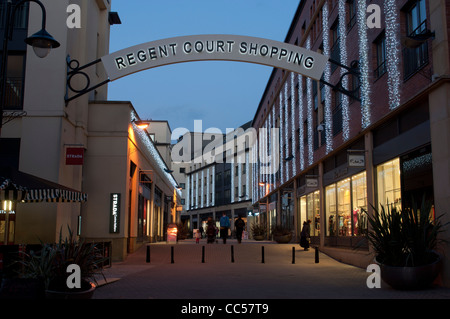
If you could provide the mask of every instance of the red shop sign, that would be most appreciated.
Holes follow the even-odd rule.
[[[84,157],[84,148],[67,148],[66,151],[66,165],[83,165]]]

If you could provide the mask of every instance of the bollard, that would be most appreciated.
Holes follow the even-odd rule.
[[[205,246],[202,246],[202,263],[205,263]]]
[[[147,263],[150,263],[150,247],[151,246],[147,245],[146,260]]]
[[[295,247],[292,247],[292,264],[295,264]]]
[[[319,263],[319,252],[318,247],[315,247],[315,263]]]
[[[175,247],[171,246],[171,262],[173,265],[174,261],[174,248]]]
[[[262,261],[260,262],[265,263],[265,259],[264,256],[265,258],[264,253],[264,246],[262,246]]]
[[[234,263],[234,247],[235,246],[231,245],[231,262]]]

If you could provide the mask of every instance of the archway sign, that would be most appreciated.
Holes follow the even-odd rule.
[[[319,81],[336,89],[347,95],[352,93],[342,87],[342,76],[337,85],[333,85],[321,79],[325,69],[327,62],[336,64],[348,70],[343,76],[348,74],[359,75],[357,68],[344,66],[321,54],[292,44],[254,37],[234,35],[195,35],[177,37],[154,41],[130,47],[110,54],[80,67],[78,60],[71,60],[70,56],[67,57],[68,70],[67,77],[67,86],[65,100],[67,105],[71,101],[109,82],[134,73],[153,68],[171,64],[198,61],[234,61],[261,64],[294,72]],[[89,75],[82,70],[101,62],[106,70],[108,79],[98,84],[91,86]],[[74,88],[71,84],[72,79],[79,74],[86,79],[84,88]],[[76,94],[69,97],[69,91]],[[355,95],[351,97],[358,99]]]
[[[124,49],[100,58],[103,64],[110,81],[138,72],[148,69],[176,63],[199,61],[236,61],[260,64],[295,72],[319,81],[328,61],[328,57],[301,47],[286,43],[265,39],[245,36],[231,35],[195,35],[193,36],[184,36],[149,42]]]

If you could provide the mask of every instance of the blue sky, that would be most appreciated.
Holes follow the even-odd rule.
[[[194,120],[202,120],[202,131],[212,127],[219,128],[223,133],[228,128],[235,128],[253,119],[270,75],[272,67],[239,62],[213,62],[193,62],[171,65],[144,71],[115,81],[109,84],[109,100],[124,100],[132,102],[141,119],[168,120],[172,131],[181,127],[194,130]],[[280,41],[284,41],[300,0],[166,0],[162,1],[146,0],[112,0],[112,11],[118,11],[122,25],[113,25],[111,29],[110,52],[114,52],[134,45],[156,40],[186,35],[213,34],[232,34],[259,37]]]

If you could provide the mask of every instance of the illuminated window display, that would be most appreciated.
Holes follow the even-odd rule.
[[[310,232],[310,236],[320,236],[320,208],[319,203],[320,197],[319,199],[320,192],[316,191],[303,196],[299,198],[300,220],[300,225],[299,229],[301,230],[304,222],[311,219]]]
[[[378,201],[379,205],[387,206],[388,205],[394,205],[397,209],[401,209],[401,190],[400,167],[400,162],[399,157],[393,160],[382,164],[377,167],[377,187]]]
[[[356,236],[363,235],[367,229],[367,220],[361,209],[367,209],[366,174],[365,171],[361,173],[342,180],[336,183],[329,185],[325,188],[325,210],[327,221],[326,225],[327,229],[326,236]]]

